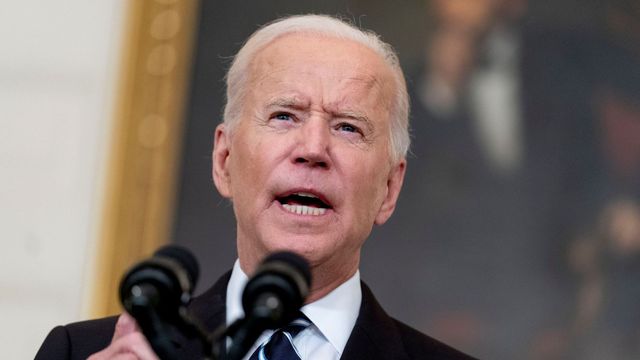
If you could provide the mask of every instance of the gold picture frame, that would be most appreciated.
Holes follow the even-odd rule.
[[[89,317],[100,317],[122,312],[118,299],[119,281],[126,269],[141,258],[149,255],[159,246],[170,241],[185,115],[185,110],[197,23],[198,0],[128,0],[126,5],[127,19],[124,34],[120,75],[117,87],[115,119],[110,151],[102,219],[97,247],[95,279],[89,304]]]

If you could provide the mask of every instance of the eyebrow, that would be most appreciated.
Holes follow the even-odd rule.
[[[350,118],[351,119],[364,123],[369,130],[373,129],[373,125],[368,116],[365,114],[356,110],[350,109],[341,110],[336,112],[331,112],[334,116]]]
[[[270,100],[266,105],[267,108],[276,107],[282,107],[298,109],[303,109],[309,106],[307,100],[306,102],[302,100],[296,96],[289,97],[277,97]]]

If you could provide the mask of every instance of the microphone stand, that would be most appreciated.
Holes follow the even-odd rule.
[[[228,337],[232,340],[226,355],[225,360],[241,360],[265,329],[272,329],[277,327],[282,320],[285,309],[284,304],[278,296],[270,292],[266,292],[258,297],[248,315],[236,321],[223,332],[221,333],[222,337],[217,341],[221,341]]]
[[[129,312],[136,320],[141,330],[160,359],[177,359],[177,355],[176,350],[170,339],[168,329],[165,325],[154,306],[150,306],[151,300],[157,295],[157,291],[152,287],[147,287],[135,286],[132,290],[133,296],[131,300]]]
[[[136,320],[142,332],[159,358],[163,360],[175,360],[179,359],[176,346],[171,339],[172,330],[176,330],[186,337],[198,340],[203,350],[203,360],[219,360],[218,351],[214,352],[219,337],[218,332],[209,334],[200,323],[189,315],[186,305],[181,305],[178,309],[177,316],[172,316],[170,320],[165,316],[160,316],[155,305],[154,299],[158,299],[158,291],[154,286],[136,285],[131,288],[131,297],[127,304],[128,311]]]

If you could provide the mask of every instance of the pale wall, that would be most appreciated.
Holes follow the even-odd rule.
[[[96,1],[74,0],[56,1],[42,0],[4,1],[0,15],[0,318],[1,359],[31,359],[50,328],[86,317],[93,271],[108,153],[124,21],[125,0],[106,0]]]

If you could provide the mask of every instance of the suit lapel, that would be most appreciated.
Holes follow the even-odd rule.
[[[212,332],[225,324],[226,316],[226,291],[231,272],[228,272],[220,278],[211,288],[201,295],[193,299],[188,309],[192,318],[197,319],[207,332]],[[201,358],[203,350],[199,342],[193,339],[188,340],[184,339],[176,339],[179,346],[177,353],[179,359],[197,359]]]
[[[409,359],[404,347],[395,323],[392,318],[388,316],[376,300],[369,288],[362,282],[362,302],[359,315],[353,330],[346,345],[343,353],[341,359],[345,360],[368,359],[366,360],[379,359]]]
[[[211,288],[201,295],[195,298],[189,307],[189,311],[193,317],[200,320],[207,331],[212,331],[225,324],[226,308],[226,294],[227,286],[232,272],[229,271],[221,277],[218,280]]]

